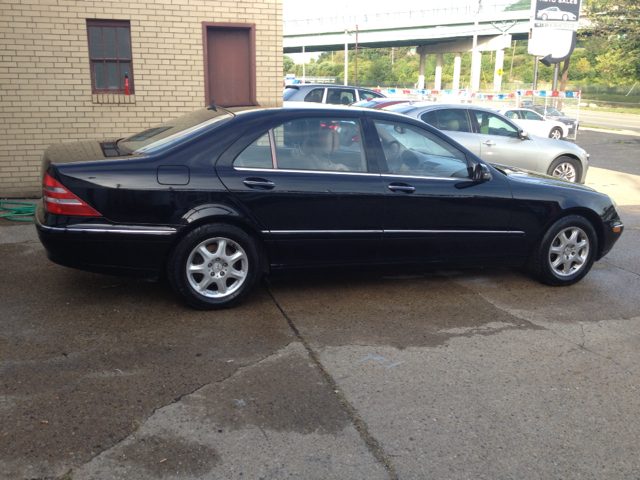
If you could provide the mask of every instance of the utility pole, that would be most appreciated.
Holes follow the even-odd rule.
[[[355,67],[354,82],[354,86],[357,86],[357,72],[358,52],[358,25],[356,25],[355,44]]]
[[[349,30],[345,29],[345,59],[344,80],[344,85],[347,86],[348,84],[348,31]]]

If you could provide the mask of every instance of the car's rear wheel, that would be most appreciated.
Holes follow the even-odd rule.
[[[563,134],[562,129],[558,127],[555,127],[550,131],[549,138],[558,139],[562,139]]]
[[[585,218],[577,215],[571,215],[555,222],[546,232],[534,249],[528,265],[530,272],[538,279],[544,283],[554,286],[568,286],[576,283],[582,279],[592,267],[597,249],[597,236],[592,224]]]
[[[566,156],[560,156],[550,166],[548,170],[549,175],[574,183],[578,181],[581,175],[581,167],[579,163],[576,159]]]
[[[178,244],[170,255],[167,265],[168,278],[174,289],[185,302],[196,308],[206,310],[227,308],[237,305],[246,299],[260,276],[259,252],[254,240],[242,230],[232,225],[220,224],[208,224],[197,228],[185,236]]]

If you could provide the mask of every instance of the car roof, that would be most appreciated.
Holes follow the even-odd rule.
[[[361,87],[357,86],[337,85],[333,84],[312,84],[307,83],[303,84],[297,84],[285,85],[285,89],[289,88],[293,89],[320,88],[332,88],[349,89],[353,89],[370,91],[375,92],[372,88]]]
[[[406,114],[406,113],[420,110],[429,111],[433,110],[452,109],[469,110],[471,109],[490,113],[494,113],[494,110],[473,105],[451,104],[444,104],[440,103],[434,104],[432,102],[423,101],[419,102],[416,102],[412,104],[397,104],[386,107],[382,110],[388,111]]]

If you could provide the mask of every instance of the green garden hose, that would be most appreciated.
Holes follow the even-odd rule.
[[[5,218],[9,220],[28,222],[34,220],[33,215],[34,217],[36,205],[37,204],[24,202],[4,201],[0,201],[0,218]]]

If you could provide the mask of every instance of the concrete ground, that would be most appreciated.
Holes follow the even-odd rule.
[[[543,286],[520,271],[505,269],[450,270],[411,275],[390,272],[299,274],[266,280],[242,307],[220,312],[197,312],[179,303],[167,286],[65,269],[48,261],[31,225],[0,221],[0,479],[282,479],[457,479],[640,478],[640,177],[592,168],[586,183],[611,194],[618,203],[626,231],[616,246],[579,284],[565,289]]]

